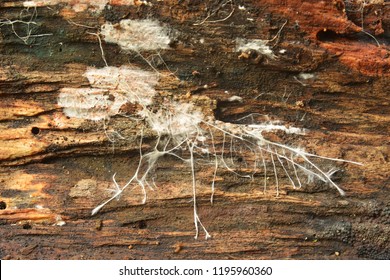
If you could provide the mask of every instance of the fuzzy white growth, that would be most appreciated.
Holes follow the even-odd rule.
[[[59,215],[57,215],[56,218],[56,223],[54,225],[58,226],[62,226],[66,225],[66,224],[65,220],[64,222],[61,216]]]
[[[93,120],[95,121],[107,118],[118,113],[121,106],[126,103],[126,99],[122,96],[115,94],[113,94],[110,98],[109,91],[99,89],[81,88],[77,89],[69,88],[63,88],[60,93],[58,99],[58,105],[64,108],[63,111],[69,117]],[[114,100],[111,100],[113,96]]]
[[[250,132],[248,130],[248,134],[255,135],[256,137],[260,137],[261,133],[265,131],[265,132],[270,131],[275,131],[280,130],[278,131],[283,131],[288,134],[295,134],[304,135],[305,133],[305,129],[295,127],[291,126],[287,127],[287,126],[270,122],[269,123],[265,123],[249,125],[247,127],[251,129]]]
[[[151,113],[149,110],[145,109],[141,112],[141,115],[144,116],[150,127],[159,135],[169,135],[175,138],[179,137],[183,135],[192,135],[200,130],[199,126],[200,122],[204,119],[203,115],[193,104],[187,103],[171,102],[156,112]]]
[[[275,59],[277,58],[271,49],[267,44],[269,43],[269,40],[253,39],[249,39],[237,38],[236,41],[236,52],[248,52],[252,50],[253,50],[271,59]]]
[[[301,79],[306,80],[315,78],[315,75],[310,73],[301,73],[297,76]]]
[[[24,1],[23,3],[23,7],[29,8],[32,7],[36,7],[41,6],[44,4],[42,3],[38,3],[43,1]]]
[[[155,96],[156,92],[154,88],[158,82],[158,75],[153,72],[141,70],[137,68],[133,68],[126,66],[122,66],[120,67],[106,67],[99,69],[93,68],[89,68],[84,75],[89,81],[91,86],[94,88],[106,89],[113,93],[125,95],[128,102],[135,103],[145,106],[152,104],[152,98]]]
[[[239,96],[232,96],[228,98],[228,101],[231,102],[242,102],[243,100],[243,98]]]
[[[156,92],[154,88],[158,82],[158,76],[153,72],[145,71],[135,68],[131,68],[127,66],[118,67],[106,67],[99,69],[93,68],[89,68],[84,75],[89,81],[91,88],[63,88],[60,93],[58,99],[58,105],[64,108],[64,112],[67,116],[97,121],[108,118],[119,113],[121,107],[127,103],[135,103],[144,106],[150,105]]]
[[[101,34],[103,35],[106,42],[118,44],[123,50],[133,51],[138,52],[146,50],[152,50],[169,49],[169,45],[171,41],[168,28],[161,25],[159,21],[150,19],[140,20],[132,20],[126,19],[120,21],[118,25],[114,25],[110,23],[105,23],[101,28]]]

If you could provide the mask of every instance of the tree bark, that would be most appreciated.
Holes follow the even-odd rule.
[[[390,97],[390,4],[384,1],[317,1],[313,0],[215,1],[114,1],[102,7],[87,3],[92,1],[43,1],[34,7],[33,1],[9,1],[0,2],[0,209],[0,258],[5,259],[355,259],[390,259],[390,168],[389,157]],[[153,172],[156,187],[148,192],[147,202],[143,205],[141,188],[127,189],[119,199],[107,204],[97,215],[91,216],[91,210],[109,198],[113,174],[120,185],[124,185],[137,169],[142,134],[141,152],[151,151],[158,136],[149,128],[141,132],[140,121],[127,117],[139,109],[134,103],[122,106],[120,112],[103,120],[95,121],[67,116],[57,100],[64,89],[87,89],[92,87],[85,74],[88,69],[106,67],[104,58],[109,66],[130,65],[146,71],[163,73],[156,87],[155,110],[168,98],[191,101],[207,116],[226,124],[281,123],[286,126],[307,129],[305,135],[292,135],[278,131],[263,133],[266,139],[304,149],[321,156],[360,162],[363,166],[347,163],[332,163],[337,169],[333,180],[346,192],[344,197],[326,183],[302,181],[303,188],[293,188],[279,164],[276,168],[280,177],[275,179],[272,162],[268,162],[267,189],[264,193],[263,171],[254,172],[253,179],[242,178],[227,170],[218,170],[215,179],[213,165],[196,165],[196,201],[199,218],[212,237],[206,240],[203,232],[195,239],[192,178],[190,166],[173,156],[166,156],[158,162]],[[149,19],[157,21],[168,30],[171,37],[168,49],[142,51],[126,50],[118,44],[108,42],[100,27],[110,21],[118,30],[119,22],[127,19],[134,20]],[[257,39],[264,40],[266,50],[239,48],[239,41],[260,43]],[[234,171],[245,170],[243,158],[234,157]],[[220,147],[226,139],[216,132],[213,144]],[[214,201],[210,204],[211,184],[215,181]],[[319,166],[330,169],[329,161],[319,160]],[[252,157],[243,145],[243,157]],[[183,156],[188,158],[188,150],[183,150]]]

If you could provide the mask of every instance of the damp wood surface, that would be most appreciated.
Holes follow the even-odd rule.
[[[390,243],[390,3],[386,1],[355,1],[275,0],[253,1],[115,1],[101,9],[82,0],[76,10],[73,1],[27,8],[25,2],[8,0],[0,2],[0,133],[0,258],[5,259],[390,259]],[[227,123],[261,122],[267,120],[279,121],[288,126],[307,129],[305,135],[289,135],[277,131],[263,135],[268,139],[298,147],[322,156],[361,162],[363,166],[344,163],[333,163],[338,168],[334,180],[347,194],[343,197],[333,188],[323,183],[309,182],[300,189],[293,189],[280,169],[280,192],[276,197],[274,176],[269,173],[267,190],[264,194],[262,171],[254,174],[254,181],[226,171],[217,172],[214,201],[210,203],[213,168],[200,164],[196,169],[198,215],[212,237],[205,241],[203,232],[195,239],[192,199],[191,170],[176,158],[168,156],[158,163],[154,172],[156,188],[148,193],[148,200],[143,205],[141,189],[125,191],[119,200],[109,204],[96,215],[91,217],[91,210],[109,197],[113,173],[119,183],[125,183],[136,169],[139,152],[140,124],[122,114],[113,116],[107,121],[90,121],[67,117],[58,103],[59,92],[64,88],[76,89],[90,86],[84,74],[88,67],[105,67],[101,49],[109,66],[134,65],[142,69],[165,73],[156,87],[161,96],[176,96],[193,100],[220,121]],[[105,22],[117,23],[124,19],[154,19],[169,27],[175,38],[166,50],[135,52],[122,50],[118,45],[102,40],[101,47],[96,35]],[[250,51],[236,51],[237,39],[266,39],[274,57]],[[146,130],[141,149],[152,148],[157,136]],[[129,114],[136,109],[129,105],[120,109]],[[34,24],[6,22],[21,20],[28,22],[32,16]],[[216,144],[224,141],[216,136]]]

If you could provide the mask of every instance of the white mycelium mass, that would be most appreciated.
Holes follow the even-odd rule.
[[[67,116],[85,119],[96,120],[106,119],[119,113],[121,106],[127,103],[135,103],[144,106],[150,105],[156,92],[154,88],[158,81],[158,75],[153,72],[141,70],[133,67],[123,66],[119,67],[105,67],[100,69],[94,68],[88,68],[84,75],[88,80],[90,84],[91,88],[63,88],[60,92],[58,100],[58,105],[64,108],[64,112]]]
[[[152,50],[169,49],[169,45],[171,41],[169,34],[169,29],[156,20],[147,19],[141,20],[135,20],[125,19],[114,25],[110,23],[105,23],[101,28],[101,34],[103,35],[106,42],[118,44],[123,50],[133,51],[138,52],[146,50]]]
[[[237,38],[236,41],[236,51],[247,52],[253,50],[271,59],[275,59],[276,57],[271,48],[266,44],[270,42],[268,40],[254,39],[249,39]]]

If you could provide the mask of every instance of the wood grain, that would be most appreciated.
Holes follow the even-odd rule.
[[[53,34],[49,36],[33,37],[26,44],[14,35],[11,25],[1,25],[0,31],[0,258],[8,259],[390,259],[390,162],[390,100],[389,96],[390,80],[390,16],[389,3],[369,5],[364,8],[364,31],[373,33],[380,45],[362,31],[360,16],[342,1],[277,1],[173,1],[147,1],[154,5],[123,6],[121,1],[99,12],[88,10],[78,12],[65,4],[37,7],[33,34]],[[220,121],[235,122],[252,113],[261,122],[264,115],[289,125],[309,129],[305,136],[291,136],[281,133],[268,133],[267,138],[302,147],[319,155],[363,162],[363,166],[340,163],[336,181],[348,194],[343,198],[333,189],[321,183],[310,183],[300,190],[292,189],[286,176],[280,178],[281,192],[277,198],[273,190],[274,178],[269,179],[269,192],[263,193],[262,174],[256,174],[254,183],[222,171],[218,173],[214,203],[210,204],[212,173],[209,166],[197,167],[199,216],[212,236],[209,240],[194,239],[191,176],[188,166],[169,156],[159,163],[156,172],[157,189],[148,193],[148,201],[142,205],[142,191],[125,192],[119,200],[107,205],[98,215],[90,217],[91,210],[111,195],[108,191],[114,172],[119,183],[124,183],[136,169],[139,143],[139,126],[129,118],[114,115],[107,123],[89,121],[66,117],[57,101],[61,88],[89,87],[88,81],[83,75],[88,67],[105,67],[97,37],[87,32],[97,33],[104,22],[144,18],[158,19],[176,32],[176,37],[169,50],[141,53],[146,59],[154,58],[154,66],[161,72],[173,72],[178,79],[168,76],[161,80],[157,89],[161,96],[173,96],[192,99]],[[123,51],[117,45],[102,42],[107,64],[114,66],[131,64],[150,71],[150,67],[139,54]],[[273,60],[253,53],[243,57],[235,50],[236,38],[272,40],[270,45],[277,58]],[[34,8],[25,9],[20,1],[3,1],[0,5],[0,20],[27,20]],[[156,136],[147,131],[143,145],[144,150],[153,145]],[[25,24],[16,24],[15,29],[18,34],[26,33]],[[314,76],[308,80],[299,78],[301,73],[310,73]],[[243,102],[229,102],[231,96],[240,96]],[[125,137],[111,141],[117,131]]]

